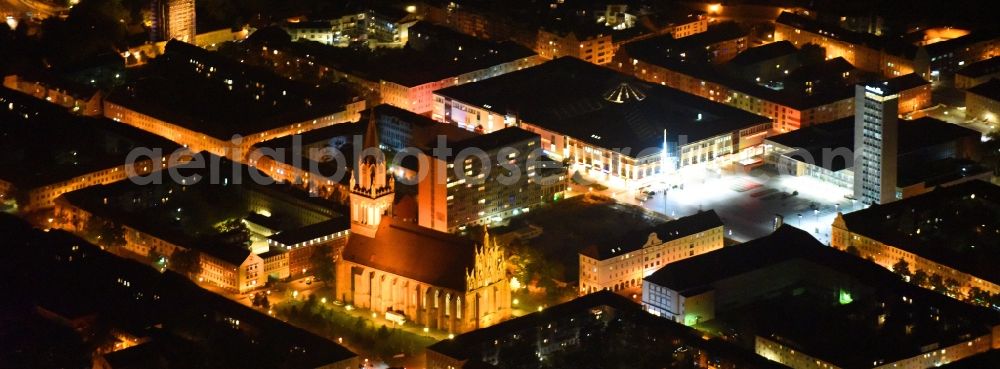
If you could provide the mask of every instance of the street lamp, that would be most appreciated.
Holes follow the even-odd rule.
[[[798,215],[797,213],[798,219],[798,225],[801,229],[802,223],[802,215],[800,212]]]
[[[818,219],[819,210],[817,207],[815,210],[814,208],[815,220],[815,233],[819,234],[818,233],[819,224]]]

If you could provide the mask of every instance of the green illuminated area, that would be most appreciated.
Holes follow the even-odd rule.
[[[839,292],[838,302],[842,305],[847,305],[854,301],[850,292],[842,288]]]

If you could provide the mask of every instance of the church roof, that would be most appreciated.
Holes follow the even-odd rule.
[[[342,255],[344,260],[432,285],[462,291],[466,290],[466,271],[475,268],[475,243],[471,240],[455,235],[441,232],[389,217],[383,217],[374,238],[357,235],[351,235]]]

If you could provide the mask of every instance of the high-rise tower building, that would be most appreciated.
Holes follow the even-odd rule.
[[[884,204],[897,200],[896,188],[898,137],[898,91],[892,91],[885,83],[856,85],[855,111],[854,170],[854,197],[864,204]]]
[[[356,167],[351,176],[350,184],[351,192],[350,196],[351,218],[351,233],[367,237],[373,238],[384,215],[390,211],[394,197],[394,178],[387,172],[385,159],[380,150],[377,123],[374,112],[370,112],[371,119],[368,124],[363,140],[364,144],[357,158]]]
[[[153,0],[152,5],[152,18],[151,37],[152,41],[167,41],[174,39],[193,44],[195,41],[196,30],[195,15],[195,0]]]

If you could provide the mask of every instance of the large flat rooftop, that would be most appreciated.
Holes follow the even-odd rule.
[[[564,134],[592,145],[605,148],[630,148],[634,154],[644,149],[662,147],[665,131],[669,142],[694,142],[769,122],[769,119],[667,87],[644,82],[632,77],[570,57],[564,57],[534,67],[485,80],[439,90],[434,94],[476,106],[485,106],[493,112],[516,112],[522,121]]]
[[[343,111],[346,104],[357,101],[356,94],[345,86],[335,85],[320,88],[284,78],[262,68],[253,67],[183,42],[170,41],[165,54],[146,65],[129,70],[126,84],[113,91],[108,97],[108,101],[173,124],[223,140],[229,140],[235,135],[245,136],[296,123],[307,123],[315,119]]]
[[[71,114],[61,107],[16,91],[0,87],[0,147],[5,148],[5,154],[0,163],[0,179],[9,182],[22,189],[30,189],[71,179],[86,174],[126,164],[126,157],[133,148],[161,148],[165,157],[177,149],[178,145],[160,137],[108,119],[84,117]]]

